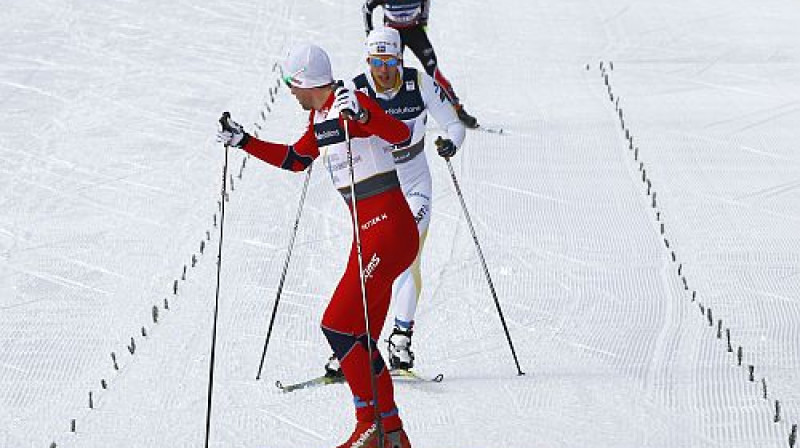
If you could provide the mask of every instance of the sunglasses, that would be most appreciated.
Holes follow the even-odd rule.
[[[376,57],[369,57],[368,60],[370,65],[375,68],[380,68],[384,66],[390,68],[397,67],[400,62],[398,58],[394,57],[384,59]]]
[[[283,75],[282,79],[289,89],[290,88],[295,87],[299,87],[302,83],[302,81],[297,79],[296,76],[305,71],[305,66],[297,71],[290,75]]]

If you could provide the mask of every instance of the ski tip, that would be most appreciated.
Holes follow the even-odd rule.
[[[390,373],[393,378],[400,379],[406,379],[427,382],[431,382],[440,383],[444,378],[444,374],[440,373],[432,377],[418,374],[415,371],[406,369],[391,369]]]
[[[275,385],[278,389],[286,391],[284,386],[280,380],[276,380],[275,383]]]

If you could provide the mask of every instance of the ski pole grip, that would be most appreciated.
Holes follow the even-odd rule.
[[[437,137],[437,138],[435,141],[435,145],[437,149],[437,153],[440,147],[441,148],[444,143],[445,140],[443,139],[441,135]],[[450,157],[444,157],[446,161],[448,161],[449,163]]]
[[[223,130],[228,131],[233,131],[229,123],[230,118],[230,114],[228,111],[224,111],[226,112],[223,112],[221,117],[219,120],[219,122]]]

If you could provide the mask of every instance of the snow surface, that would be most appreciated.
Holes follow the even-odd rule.
[[[518,376],[444,162],[428,154],[434,174],[434,212],[423,265],[425,284],[414,341],[420,371],[446,374],[443,384],[397,384],[397,397],[414,447],[785,447],[800,416],[800,43],[796,30],[800,9],[792,0],[558,1],[463,1],[433,1],[430,31],[442,67],[469,108],[484,124],[505,129],[503,135],[474,131],[453,161],[526,376]],[[224,153],[214,139],[217,116],[224,110],[267,137],[290,142],[302,131],[305,115],[278,82],[274,65],[293,43],[313,41],[330,51],[335,72],[343,78],[362,70],[360,2],[334,0],[198,2],[29,0],[5,3],[0,21],[0,336],[0,447],[194,447],[203,446],[216,271],[218,204]],[[344,385],[282,394],[272,382],[304,379],[320,372],[329,351],[318,326],[322,312],[343,265],[350,229],[345,206],[320,169],[314,173],[261,382],[255,376],[304,177],[281,171],[233,150],[229,164],[233,180],[226,212],[211,440],[214,447],[324,447],[342,442],[353,427],[351,399]],[[732,354],[723,331],[730,328]],[[741,368],[734,352],[744,350]]]

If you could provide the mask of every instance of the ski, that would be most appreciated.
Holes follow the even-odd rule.
[[[501,126],[493,125],[484,125],[479,124],[475,128],[466,127],[467,131],[472,131],[483,132],[493,134],[500,136],[506,136],[511,134]],[[443,132],[439,127],[430,126],[428,130],[434,131]]]
[[[467,128],[477,131],[487,132],[488,133],[502,135],[506,135],[504,130],[502,127],[492,126],[487,126],[479,125],[475,128]]]
[[[322,375],[308,380],[297,383],[284,385],[280,380],[276,381],[275,384],[280,390],[287,393],[298,390],[333,384],[345,383],[345,380],[343,376],[334,377]]]
[[[277,388],[286,393],[304,389],[328,385],[345,383],[344,377],[334,377],[322,375],[305,381],[291,384],[284,384],[279,380],[275,382]],[[444,377],[441,373],[431,377],[418,374],[415,371],[403,369],[391,369],[390,373],[393,379],[408,382],[426,382],[439,383],[443,381]]]
[[[421,375],[416,372],[412,370],[402,369],[390,369],[391,376],[395,379],[401,379],[413,381],[427,382],[440,383],[444,378],[444,374],[440,373],[432,377],[425,376]]]

